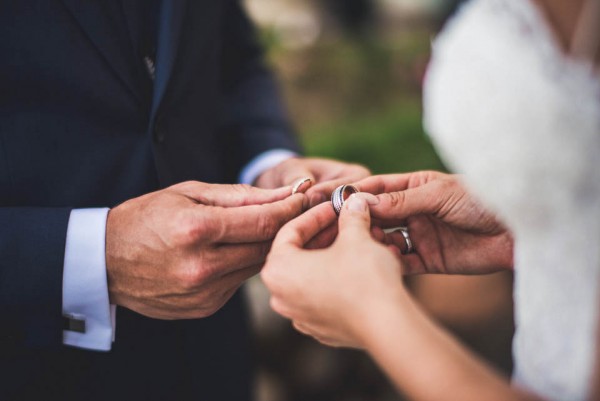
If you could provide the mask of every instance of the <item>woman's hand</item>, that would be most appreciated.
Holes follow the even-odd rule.
[[[350,197],[343,207],[339,221],[339,234],[330,248],[307,251],[306,246],[338,224],[330,204],[319,205],[284,226],[277,236],[262,273],[263,280],[272,293],[271,305],[275,311],[292,320],[297,329],[328,345],[360,348],[368,352],[401,391],[413,400],[531,400],[535,398],[511,387],[506,379],[501,377],[428,318],[406,292],[402,283],[401,262],[396,248],[382,245],[372,238],[371,223],[366,200],[372,198],[366,194],[355,194]],[[461,213],[449,213],[442,215],[460,227],[469,227],[468,219],[460,220]],[[438,197],[454,191],[433,191]],[[400,176],[393,181],[395,185],[406,177]],[[387,181],[379,177],[378,182],[383,186]],[[385,197],[382,197],[380,204],[385,205]],[[414,175],[413,180],[424,176]]]
[[[328,345],[365,348],[364,330],[368,321],[375,321],[384,304],[397,305],[404,297],[408,297],[403,288],[400,263],[397,253],[373,239],[370,230],[370,217],[366,200],[353,195],[345,204],[339,219],[339,233],[333,245],[325,249],[307,250],[306,246],[323,232],[331,231],[331,227],[337,225],[336,216],[329,203],[319,205],[284,226],[276,237],[261,276],[264,282],[271,292],[271,306],[278,313],[292,320],[296,329]]]
[[[363,195],[369,202],[372,216],[381,226],[388,227],[407,225],[415,252],[401,257],[405,274],[424,273],[473,274],[488,273],[513,267],[513,240],[510,233],[491,212],[485,210],[474,197],[467,193],[461,183],[458,176],[428,171],[414,173],[378,176],[370,177],[355,184],[361,191],[380,195],[376,196]],[[404,249],[405,241],[400,232],[386,235],[386,242]]]
[[[361,165],[342,162],[341,161],[319,158],[313,158],[293,157],[282,162],[262,173],[255,182],[256,187],[273,189],[285,186],[292,186],[301,179],[310,178],[312,185],[301,186],[301,192],[306,193],[311,206],[327,201],[331,193],[337,186],[362,179],[370,175],[369,170]]]

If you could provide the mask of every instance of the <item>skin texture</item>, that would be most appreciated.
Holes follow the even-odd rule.
[[[350,197],[345,204],[339,219],[339,234],[331,245],[321,249],[306,249],[308,245],[337,221],[330,204],[319,205],[284,226],[277,236],[261,275],[264,282],[271,292],[271,306],[275,311],[291,320],[295,328],[327,345],[364,349],[380,364],[398,388],[412,400],[504,400],[508,399],[527,400],[536,398],[510,386],[508,380],[497,374],[428,318],[413,300],[403,285],[402,276],[404,257],[400,257],[396,246],[382,244],[374,233],[366,196],[358,194]],[[413,191],[410,197],[420,195]]]
[[[375,177],[356,184],[363,191],[382,193],[377,197],[366,195],[353,195],[345,205],[337,225],[332,210],[325,205],[313,209],[286,225],[277,236],[262,275],[263,280],[271,292],[271,304],[274,310],[291,320],[297,329],[328,345],[362,348],[372,356],[402,393],[414,400],[536,400],[536,396],[510,386],[508,380],[492,370],[428,318],[408,294],[400,278],[402,272],[479,273],[512,267],[512,239],[501,223],[462,190],[456,178],[427,172],[394,177]],[[567,51],[582,1],[535,0]],[[398,256],[396,245],[403,246],[397,237],[385,235],[371,227],[372,223],[384,226],[408,224],[417,251],[414,255]],[[597,360],[590,399],[599,400],[600,367]],[[434,238],[424,238],[427,232]],[[387,248],[378,241],[388,244]]]
[[[488,273],[512,268],[513,242],[512,236],[493,214],[485,210],[475,198],[467,194],[458,176],[429,171],[413,173],[378,176],[371,177],[357,183],[359,190],[379,196],[363,195],[371,207],[372,215],[380,225],[390,227],[401,225],[407,225],[415,249],[414,253],[407,255],[403,258],[404,274],[426,273],[473,274]],[[386,241],[404,250],[405,241],[401,233],[393,233],[386,236]]]
[[[572,0],[568,1],[560,0],[530,0],[535,3],[539,10],[542,12],[552,28],[557,39],[565,52],[568,53],[571,43],[571,39],[575,31],[577,22],[583,5],[584,0]]]
[[[309,199],[310,206],[315,206],[328,200],[332,192],[337,186],[362,179],[370,175],[370,171],[361,165],[344,163],[334,160],[315,158],[290,158],[262,174],[255,182],[256,186],[263,188],[277,188],[283,186],[291,186],[299,180],[306,177],[312,180],[312,185],[303,185],[301,188],[306,194]]]
[[[162,319],[178,319],[201,318],[213,314],[225,304],[245,280],[259,272],[263,265],[273,239],[282,226],[308,208],[309,196],[320,203],[322,194],[339,180],[346,182],[368,176],[368,170],[360,166],[327,160],[294,158],[280,164],[265,172],[256,182],[266,190],[243,185],[218,185],[195,182],[186,182],[130,200],[112,209],[108,214],[106,240],[106,259],[110,302],[133,310],[146,316]],[[309,195],[303,194],[304,188],[297,194],[290,197],[292,183],[300,177],[310,177],[315,184]]]
[[[186,182],[130,200],[111,210],[108,217],[106,251],[109,293],[111,302],[131,309],[147,316],[162,319],[173,319],[205,317],[215,312],[229,299],[244,280],[258,272],[270,247],[270,241],[283,224],[302,213],[306,206],[306,198],[301,193],[289,198],[290,189],[263,190],[240,185],[214,185],[195,182]]]
[[[364,309],[365,316],[373,310],[367,301],[385,298],[396,299],[402,276],[407,273],[433,272],[454,273],[485,273],[493,269],[512,268],[512,263],[500,264],[496,260],[512,261],[512,243],[506,230],[471,197],[466,194],[457,176],[433,172],[369,177],[355,186],[377,192],[404,189],[397,192],[386,192],[376,196],[365,193],[353,195],[346,203],[338,223],[330,203],[319,205],[286,225],[277,236],[262,275],[264,282],[272,292],[272,308],[287,317],[290,313],[289,306],[297,302],[308,309],[302,312],[302,318],[312,318],[330,309],[333,315],[342,310]],[[378,216],[377,224],[407,220],[417,252],[402,256],[400,251],[404,246],[404,238],[395,233],[387,235],[372,225],[371,215]],[[334,321],[342,326],[334,335],[325,331],[316,336],[327,344],[362,347],[354,334],[342,339],[337,337],[342,333],[354,333],[356,328],[349,322],[336,316]],[[469,270],[462,264],[447,261],[458,261],[488,244],[498,247],[495,252],[479,252],[480,257],[490,255],[489,260],[482,259]],[[411,223],[416,216],[424,219],[424,229],[419,232],[419,224],[414,231]],[[329,298],[332,284],[336,288],[337,298]],[[459,249],[451,247],[459,243],[465,244]],[[430,225],[444,226],[432,231]],[[425,236],[434,233],[436,237],[429,239]],[[330,323],[331,315],[322,320]],[[300,323],[301,332],[305,323]]]

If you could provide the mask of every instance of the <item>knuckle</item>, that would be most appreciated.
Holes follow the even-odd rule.
[[[260,217],[257,222],[257,234],[262,238],[273,238],[277,232],[278,225],[273,218],[271,218],[267,213],[262,213]]]
[[[198,231],[196,226],[188,217],[184,216],[179,216],[173,220],[174,228],[173,226],[172,239],[174,245],[179,246],[186,246],[194,242]]]
[[[277,297],[273,296],[269,299],[269,304],[272,310],[281,315],[286,316],[288,315],[282,301]]]
[[[178,192],[183,192],[185,193],[190,192],[194,192],[194,190],[199,190],[204,188],[205,184],[198,181],[189,180],[179,183],[175,184],[170,187],[170,189],[175,190]]]
[[[243,195],[247,195],[251,193],[253,189],[253,187],[247,184],[231,184],[234,191]]]
[[[226,239],[229,233],[230,225],[226,224],[219,218],[209,220],[208,218],[205,222],[206,224],[205,229],[201,235],[201,237],[205,242],[218,243],[227,242]]]
[[[236,198],[239,198],[241,205],[247,205],[253,193],[257,189],[247,184],[230,184],[230,187]]]
[[[204,284],[209,277],[209,269],[206,269],[204,265],[205,264],[200,261],[189,262],[186,266],[185,264],[177,273],[177,277],[176,278],[180,285],[184,290],[189,291],[195,289]]]
[[[210,240],[210,234],[215,228],[215,222],[205,214],[192,213],[187,209],[180,211],[177,216],[173,220],[175,234],[174,234],[178,244],[183,245],[190,245],[199,242],[204,242]]]
[[[196,181],[188,180],[175,185],[176,186],[182,188],[188,189],[190,188],[194,188],[200,185],[200,183]]]
[[[389,193],[383,194],[387,202],[391,208],[396,208],[401,207],[404,201],[404,194],[401,192],[393,192]]]

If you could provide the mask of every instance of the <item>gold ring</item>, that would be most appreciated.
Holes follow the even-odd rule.
[[[295,184],[292,189],[292,195],[296,194],[302,185],[306,183],[306,182],[310,182],[312,186],[312,178],[308,177],[304,177],[304,178],[299,179]]]

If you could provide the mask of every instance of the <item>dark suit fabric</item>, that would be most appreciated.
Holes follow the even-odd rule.
[[[156,321],[121,308],[117,313],[116,341],[109,353],[79,350],[62,346],[62,274],[68,215],[73,208],[112,207],[128,199],[185,180],[232,182],[242,166],[262,152],[274,148],[297,149],[271,75],[262,63],[254,32],[237,0],[164,0],[159,16],[157,70],[153,85],[135,54],[127,28],[115,5],[119,2],[96,0],[5,0],[0,2],[0,327],[0,399],[73,400],[152,399],[247,400],[251,368],[245,308],[239,295],[211,318],[186,321]]]

